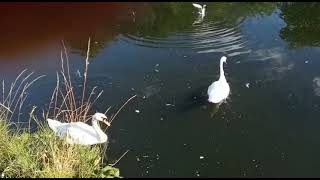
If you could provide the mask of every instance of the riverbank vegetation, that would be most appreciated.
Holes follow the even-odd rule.
[[[94,87],[87,96],[87,81],[90,47],[90,40],[89,38],[87,56],[85,62],[84,75],[82,88],[80,92],[76,91],[72,84],[72,78],[70,77],[69,62],[66,48],[62,41],[64,49],[61,52],[61,70],[57,75],[57,83],[52,95],[48,108],[42,113],[42,117],[38,117],[35,113],[36,107],[33,107],[27,118],[20,119],[20,115],[28,95],[28,91],[33,84],[44,76],[39,76],[33,79],[31,78],[34,73],[26,74],[27,70],[22,71],[12,83],[7,87],[3,80],[0,101],[0,178],[13,177],[21,178],[52,177],[68,177],[73,178],[96,177],[100,178],[109,177],[120,177],[119,169],[113,166],[117,163],[111,164],[106,163],[107,157],[105,157],[106,144],[90,146],[76,145],[67,144],[64,140],[56,136],[46,123],[46,118],[51,118],[58,119],[64,122],[87,121],[91,118],[92,106],[98,98],[102,95],[102,91],[96,94]],[[31,122],[36,122],[36,131],[31,131]],[[119,112],[121,108],[116,114],[110,117],[109,121],[111,122]],[[105,112],[107,113],[110,108]]]

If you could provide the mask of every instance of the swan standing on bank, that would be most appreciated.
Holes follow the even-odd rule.
[[[208,96],[209,96],[208,101],[212,103],[219,103],[227,98],[230,92],[230,88],[228,83],[227,82],[224,74],[223,65],[224,61],[226,64],[226,59],[227,59],[224,55],[220,60],[220,76],[219,80],[214,82],[208,87],[208,92],[207,90]]]
[[[62,138],[66,138],[67,143],[72,144],[92,145],[95,144],[103,143],[107,142],[108,138],[107,136],[100,128],[98,121],[101,121],[110,126],[109,122],[104,119],[108,119],[107,118],[104,114],[100,113],[95,113],[92,117],[92,126],[90,126],[85,123],[81,122],[61,123],[60,121],[49,119],[47,119],[49,126],[56,134]]]
[[[202,20],[204,18],[205,14],[205,9],[206,5],[201,6],[200,4],[192,3],[194,7],[198,8],[199,11],[199,15],[200,13]]]

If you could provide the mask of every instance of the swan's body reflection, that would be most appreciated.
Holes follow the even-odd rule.
[[[204,18],[204,15],[203,17],[200,13],[197,18],[193,23],[193,25],[202,23]]]
[[[220,105],[223,103],[212,104],[214,103],[208,103],[207,108],[211,118],[215,117],[214,116],[218,111],[220,107]]]

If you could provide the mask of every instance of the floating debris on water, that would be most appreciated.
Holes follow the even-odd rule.
[[[198,170],[197,169],[196,172],[196,176],[198,176],[199,178],[200,174]]]
[[[236,64],[238,64],[242,61],[236,61]]]
[[[313,80],[313,88],[315,96],[320,96],[320,77],[315,77]]]
[[[250,85],[250,83],[247,83],[245,85],[248,89]]]
[[[200,159],[204,159],[204,156],[200,156]]]
[[[156,64],[155,67],[154,71],[158,73],[160,70],[156,68],[160,67],[159,66],[159,64]]]
[[[189,83],[187,83],[187,88],[190,89],[191,88],[191,84]]]
[[[281,160],[285,160],[285,153],[281,153]]]
[[[306,65],[309,61],[307,60],[305,61]]]
[[[166,103],[166,106],[176,106],[174,104]]]
[[[136,109],[135,111],[136,113],[140,113],[140,111]]]

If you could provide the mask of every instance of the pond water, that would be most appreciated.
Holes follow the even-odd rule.
[[[107,133],[109,137],[108,152],[111,159],[118,159],[126,150],[130,150],[117,165],[124,177],[311,177],[320,176],[319,166],[320,162],[320,69],[320,3],[220,3],[206,3],[206,16],[202,19],[191,3],[144,3],[46,4],[0,4],[1,41],[0,48],[0,78],[9,81],[14,79],[25,67],[37,75],[46,75],[33,86],[25,110],[29,111],[35,104],[40,109],[49,103],[52,91],[56,84],[56,72],[60,67],[61,39],[65,42],[70,58],[71,74],[80,81],[77,71],[82,72],[86,55],[88,38],[92,38],[88,81],[90,87],[96,86],[105,92],[95,105],[95,110],[103,111],[111,105],[114,113],[129,97],[138,94],[136,98],[127,104],[115,120]],[[231,89],[231,93],[227,101],[218,108],[208,103],[206,93],[208,86],[219,77],[219,60],[222,55],[228,56],[227,62],[224,66],[226,77]]]

